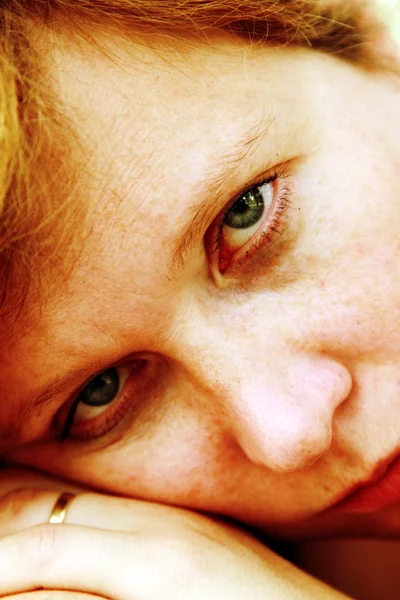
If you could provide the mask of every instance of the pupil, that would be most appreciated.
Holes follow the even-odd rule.
[[[224,218],[224,224],[229,227],[237,229],[245,229],[255,225],[263,214],[265,207],[263,197],[259,187],[255,187],[243,194],[232,206]]]
[[[92,407],[97,407],[104,406],[111,403],[118,394],[120,385],[119,376],[115,368],[112,368],[105,371],[93,379],[82,391],[79,396],[80,402]]]

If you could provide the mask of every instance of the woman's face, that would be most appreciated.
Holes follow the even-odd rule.
[[[124,39],[103,39],[111,58],[89,43],[53,34],[51,46],[43,45],[43,54],[59,107],[82,140],[88,156],[80,173],[90,216],[85,244],[77,255],[75,267],[59,293],[41,306],[41,318],[3,359],[2,450],[8,461],[24,464],[112,492],[173,503],[226,515],[284,536],[323,532],[400,533],[400,506],[354,514],[347,510],[328,510],[400,451],[400,239],[400,139],[399,86],[387,76],[372,75],[314,51],[272,50],[215,37],[208,45],[191,42],[153,50]],[[18,419],[20,437],[13,433]]]

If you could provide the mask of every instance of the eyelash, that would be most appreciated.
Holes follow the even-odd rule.
[[[236,260],[237,266],[241,266],[246,262],[264,246],[270,245],[275,241],[274,234],[280,236],[284,233],[283,229],[287,223],[288,211],[291,205],[292,186],[285,180],[280,187],[280,192],[278,197],[275,201],[275,205],[272,213],[268,220],[267,227],[260,233],[256,234],[256,238],[254,242],[247,242],[245,245],[246,249],[243,256]],[[211,254],[217,253],[220,248],[223,228],[225,218],[231,209],[239,199],[249,191],[255,188],[271,183],[276,182],[280,179],[286,180],[290,175],[287,171],[287,163],[275,168],[273,172],[255,182],[250,186],[248,186],[226,205],[218,217],[217,230],[212,246]],[[223,274],[230,268],[228,267],[221,273]],[[234,254],[243,252],[241,249]]]
[[[81,424],[75,424],[74,420],[81,400],[79,392],[75,397],[72,403],[69,407],[66,418],[60,416],[59,421],[60,423],[59,428],[60,432],[59,439],[63,442],[71,438],[78,440],[89,441],[102,437],[114,429],[123,419],[129,411],[130,407],[135,404],[135,397],[138,404],[139,393],[138,376],[143,373],[146,363],[140,360],[135,362],[135,366],[132,369],[132,373],[128,376],[121,388],[115,401],[115,407],[111,404],[109,409],[105,410],[103,413],[89,421],[86,421]],[[74,426],[79,430],[70,435]],[[82,389],[91,381],[97,376],[93,376],[85,385]]]
[[[113,410],[111,409],[107,411],[97,419],[93,419],[93,423],[90,422],[82,424],[81,428],[83,432],[79,434],[75,433],[71,435],[71,431],[74,426],[74,419],[80,402],[79,397],[75,399],[71,407],[64,424],[61,427],[60,441],[64,442],[72,437],[73,439],[82,440],[89,440],[98,438],[112,430],[116,423],[118,423],[120,418],[122,418],[128,409],[131,399],[126,397],[125,390],[122,390],[120,400],[116,402],[116,408]],[[99,418],[101,424],[96,427],[96,422]],[[111,415],[106,414],[110,411]]]

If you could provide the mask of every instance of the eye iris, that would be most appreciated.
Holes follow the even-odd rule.
[[[263,196],[259,187],[255,187],[243,194],[232,206],[226,215],[223,222],[227,226],[236,229],[246,229],[256,224],[263,214],[265,207]]]
[[[80,394],[79,397],[80,402],[88,406],[95,407],[100,407],[111,403],[115,398],[119,392],[120,382],[118,372],[114,367],[105,371],[93,379]]]

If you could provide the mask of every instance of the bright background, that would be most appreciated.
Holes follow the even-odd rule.
[[[376,0],[377,4],[381,6],[383,13],[392,31],[394,36],[400,45],[400,0]]]

